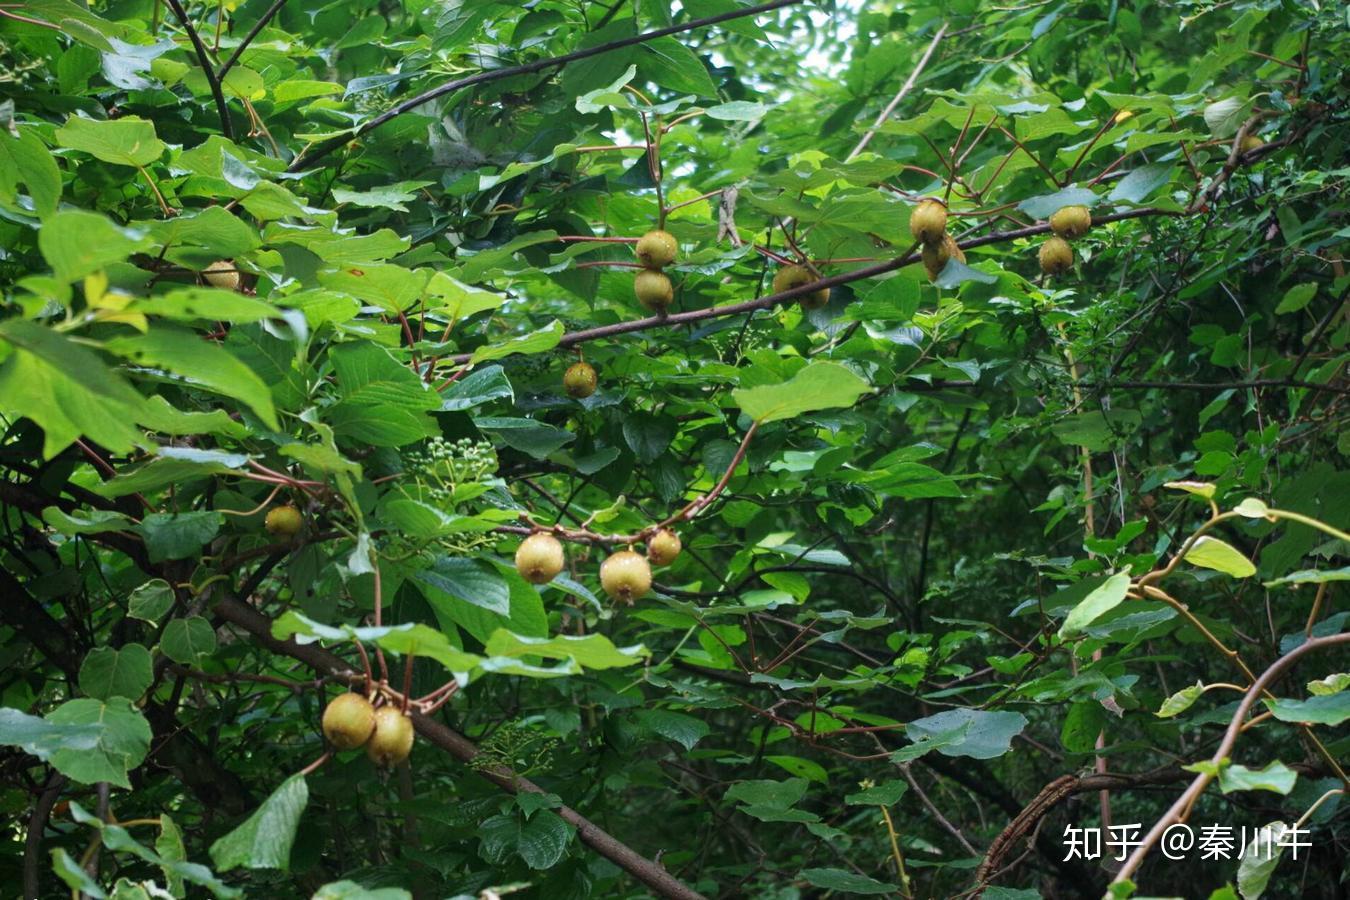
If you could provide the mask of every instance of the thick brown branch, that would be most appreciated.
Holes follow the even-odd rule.
[[[428,102],[470,86],[541,71],[670,35],[693,30],[727,21],[768,12],[802,2],[802,0],[773,0],[767,3],[689,21],[558,56],[506,68],[484,71],[445,83],[402,102],[358,127],[349,135],[343,135],[318,144],[291,164],[289,171],[298,171],[325,157],[349,142],[373,131],[395,118]]]
[[[702,309],[626,321],[564,334],[557,347],[566,348],[594,340],[656,328],[684,325],[719,317],[732,316],[764,309],[814,293],[819,290],[846,284],[889,273],[921,261],[920,253],[910,252],[885,261],[748,301]],[[1003,232],[997,232],[959,242],[961,249],[969,249],[1047,233],[1051,230],[1049,224],[1039,224]],[[1101,224],[1155,215],[1179,215],[1173,212],[1146,207],[1094,218],[1094,223]],[[472,354],[466,353],[450,357],[452,363],[468,362]]]
[[[222,134],[229,140],[234,140],[233,131],[225,98],[222,90],[221,83],[215,72],[208,52],[190,19],[180,0],[167,0],[168,4],[175,14],[192,43],[200,66],[211,90],[221,123]]]
[[[661,865],[646,858],[612,836],[570,807],[562,806],[556,813],[576,828],[581,841],[635,877],[659,896],[679,900],[706,900],[702,896],[668,873]],[[268,649],[304,662],[322,674],[350,673],[350,668],[343,660],[314,644],[305,645],[275,639],[271,634],[272,620],[242,601],[222,594],[214,608],[217,615],[248,633]],[[471,762],[479,753],[477,746],[467,738],[436,720],[414,711],[412,716],[416,730],[424,739],[465,763]],[[505,767],[480,771],[484,777],[509,793],[544,792],[539,786]]]

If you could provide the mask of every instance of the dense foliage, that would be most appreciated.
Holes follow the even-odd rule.
[[[1302,2],[852,3],[639,2],[31,0],[0,4],[0,428],[0,884],[30,896],[610,897],[1041,896],[1159,895],[1345,897],[1350,866],[1350,673],[1347,289],[1350,16],[1340,5]],[[1167,855],[1158,835],[1179,822],[1305,837],[1277,854]],[[1074,855],[1071,830],[1134,825],[1127,848]]]

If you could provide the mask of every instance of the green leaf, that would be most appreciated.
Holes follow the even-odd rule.
[[[860,396],[871,389],[867,382],[845,366],[829,362],[813,362],[801,369],[791,378],[781,383],[733,390],[733,397],[745,414],[760,424],[792,418],[806,413],[824,409],[852,406]]]
[[[1027,718],[1020,713],[1001,711],[988,711],[960,708],[913,721],[906,725],[906,735],[914,742],[937,742],[936,750],[946,756],[964,756],[979,759],[996,758],[1011,750],[1011,740],[1027,726]]]
[[[450,557],[436,559],[431,568],[421,570],[414,575],[414,579],[435,587],[453,597],[505,616],[510,613],[510,590],[507,583],[494,567],[482,560]]]
[[[1130,576],[1125,573],[1119,573],[1112,576],[1090,593],[1070,611],[1059,631],[1059,636],[1064,639],[1081,636],[1089,625],[1124,601],[1131,581]]]
[[[1339,725],[1350,718],[1350,692],[1340,692],[1333,694],[1314,696],[1306,700],[1279,699],[1265,701],[1276,719],[1287,722],[1335,726]]]
[[[680,744],[687,750],[692,750],[699,741],[710,733],[710,728],[704,720],[688,715],[668,710],[640,710],[637,715],[637,721],[644,729]]]
[[[141,492],[147,492],[171,485],[182,484],[196,478],[205,478],[213,475],[237,471],[245,466],[249,459],[248,455],[190,448],[162,447],[158,457],[132,471],[117,476],[99,485],[94,491],[103,497],[115,498]]]
[[[1194,543],[1186,553],[1184,558],[1194,565],[1219,571],[1237,578],[1246,578],[1256,573],[1256,567],[1243,554],[1226,542],[1203,534]]]
[[[397,447],[420,440],[438,432],[434,421],[426,413],[440,406],[440,398],[409,368],[401,364],[384,348],[368,342],[359,342],[334,348],[329,355],[336,373],[341,400],[324,411],[324,417],[336,434],[354,441],[379,447]]]
[[[152,661],[148,648],[136,643],[129,643],[118,649],[111,647],[98,647],[90,651],[83,661],[79,673],[79,684],[82,691],[91,697],[101,700],[120,697],[135,701],[148,689],[152,680]]]
[[[134,589],[128,597],[128,616],[156,624],[172,607],[176,598],[171,585],[162,579],[152,579]]]
[[[1298,776],[1295,772],[1277,760],[1258,770],[1235,764],[1223,767],[1219,773],[1219,782],[1222,793],[1226,794],[1239,791],[1262,790],[1288,795],[1293,789]]]
[[[781,781],[769,780],[752,780],[739,782],[731,786],[724,794],[724,799],[753,806],[781,809],[792,807],[804,797],[809,785],[807,780],[802,778],[792,778]]]
[[[214,654],[217,644],[216,635],[209,622],[201,616],[191,616],[172,620],[166,626],[160,641],[160,650],[170,659],[183,665],[200,666],[202,657]]]
[[[672,36],[666,36],[641,44],[637,68],[643,77],[673,92],[708,97],[717,97],[717,89],[702,61],[687,47]]]
[[[17,135],[10,129],[0,129],[0,202],[14,204],[17,185],[21,183],[27,187],[35,211],[40,219],[46,219],[56,211],[62,189],[61,172],[50,152],[31,126],[17,128]]]
[[[1168,718],[1176,716],[1190,708],[1194,703],[1204,692],[1204,685],[1198,681],[1195,685],[1184,688],[1168,697],[1162,704],[1156,714],[1160,718]]]
[[[896,885],[882,882],[847,870],[835,868],[813,868],[800,871],[799,876],[815,887],[846,893],[868,895],[889,894],[897,896],[900,890]]]
[[[140,765],[149,750],[151,735],[149,724],[128,698],[113,697],[105,702],[94,699],[77,699],[68,701],[47,716],[47,720],[57,725],[95,725],[103,727],[97,746],[90,749],[58,749],[50,755],[50,762],[55,768],[73,780],[85,784],[94,784],[103,780],[124,788],[132,787],[126,773]]]
[[[1323,696],[1340,693],[1350,688],[1350,673],[1342,673],[1329,675],[1321,679],[1310,681],[1307,685],[1308,692],[1316,696]]]
[[[517,851],[529,867],[536,870],[550,869],[561,860],[572,838],[573,830],[561,817],[549,810],[540,810],[530,817],[520,830],[517,847]]]
[[[1287,290],[1274,311],[1276,315],[1296,312],[1307,306],[1317,292],[1317,283],[1306,282],[1295,285]]]
[[[353,881],[343,880],[321,886],[309,900],[412,900],[412,894],[401,888],[384,888],[368,889]]]
[[[1157,163],[1145,165],[1131,171],[1115,185],[1107,198],[1108,202],[1115,203],[1141,204],[1152,194],[1171,180],[1175,167],[1169,164]]]
[[[0,408],[30,418],[44,430],[44,455],[49,459],[83,435],[115,452],[129,452],[142,437],[134,426],[145,400],[120,377],[107,368],[97,354],[84,346],[35,323],[15,318],[0,323],[0,337],[18,349],[0,363]],[[50,233],[55,226],[49,225],[40,234]]]
[[[565,332],[561,322],[555,319],[549,325],[523,336],[512,338],[495,345],[483,345],[475,350],[470,359],[471,365],[516,354],[538,354],[555,348]]]
[[[442,395],[441,412],[460,411],[473,408],[494,399],[506,398],[514,402],[515,396],[510,382],[500,365],[494,365],[474,372],[451,385]]]
[[[269,388],[251,369],[225,349],[190,332],[169,328],[155,328],[145,334],[116,338],[107,342],[105,348],[138,366],[164,369],[185,379],[186,383],[238,400],[246,405],[271,429],[280,428]]]
[[[124,260],[143,244],[142,232],[118,226],[102,215],[79,210],[64,210],[53,214],[38,234],[38,247],[59,281],[72,282]]]
[[[908,783],[902,780],[891,780],[882,783],[845,796],[845,802],[850,805],[873,805],[889,807],[898,802],[908,789]]]
[[[543,459],[576,439],[576,434],[565,429],[528,418],[500,417],[476,417],[473,422],[478,428],[499,438],[508,446],[528,454],[536,459]]]
[[[1028,198],[1018,203],[1017,208],[1036,219],[1045,220],[1063,207],[1078,205],[1091,207],[1097,203],[1097,196],[1091,191],[1083,188],[1069,187],[1052,194]]]
[[[1239,863],[1237,874],[1237,884],[1243,900],[1258,900],[1264,892],[1283,855],[1283,841],[1290,828],[1284,822],[1275,821],[1261,828],[1246,846]]]
[[[219,530],[221,522],[221,514],[214,511],[194,511],[176,515],[165,513],[154,513],[146,515],[136,529],[145,540],[150,560],[154,562],[187,558],[199,552],[201,548],[215,537]]]
[[[1181,490],[1201,497],[1207,499],[1211,499],[1215,496],[1216,487],[1212,483],[1189,481],[1174,481],[1165,483],[1163,486],[1171,489]]]
[[[154,123],[134,116],[125,116],[117,119],[98,121],[72,115],[63,127],[56,130],[55,137],[58,142],[68,148],[88,153],[105,162],[135,167],[143,167],[157,161],[167,147],[156,137]]]
[[[304,776],[296,775],[284,780],[255,812],[247,820],[212,844],[209,853],[217,869],[225,871],[240,867],[252,869],[278,869],[288,872],[291,851],[300,819],[309,799],[307,785]]]
[[[80,865],[62,848],[53,848],[51,852],[54,872],[67,886],[96,900],[103,900],[108,896]]]
[[[641,644],[621,648],[616,646],[603,634],[593,634],[581,636],[557,635],[550,638],[529,637],[515,634],[505,629],[496,629],[488,639],[485,649],[487,656],[516,658],[534,656],[549,659],[572,660],[585,669],[606,669],[635,665],[650,656],[650,651]]]
[[[54,753],[64,750],[77,752],[92,750],[98,746],[105,730],[103,723],[73,724],[60,724],[7,707],[0,707],[0,745],[16,747],[44,761],[50,759]]]

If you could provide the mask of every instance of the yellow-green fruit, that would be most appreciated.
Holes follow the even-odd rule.
[[[1265,145],[1265,141],[1257,135],[1247,134],[1243,139],[1240,145],[1240,152],[1244,154],[1252,151]]]
[[[800,265],[788,265],[778,270],[773,279],[772,288],[774,293],[779,293],[821,280],[810,269]],[[827,304],[829,299],[829,288],[823,288],[799,297],[802,306],[807,309],[818,309]]]
[[[682,549],[682,542],[676,533],[668,529],[661,529],[655,533],[647,543],[647,558],[651,564],[659,566],[666,566],[672,563],[678,556]]]
[[[202,275],[206,282],[213,286],[237,291],[240,285],[240,275],[234,263],[227,261],[221,260],[209,264],[203,271]]]
[[[929,198],[920,202],[912,211],[909,224],[912,236],[926,245],[939,243],[946,231],[948,214],[946,206],[941,201]]]
[[[1074,205],[1061,208],[1051,216],[1049,223],[1055,234],[1062,238],[1073,239],[1080,237],[1088,232],[1092,223],[1090,212],[1086,206]]]
[[[648,310],[661,311],[667,308],[673,300],[673,288],[670,280],[662,271],[651,269],[644,269],[636,275],[634,283],[635,295],[640,304]]]
[[[1039,254],[1039,261],[1042,272],[1047,275],[1057,275],[1069,269],[1073,262],[1073,253],[1069,244],[1060,237],[1054,236],[1047,239],[1040,249]]]
[[[564,566],[565,560],[562,544],[552,535],[544,533],[535,533],[526,538],[517,549],[515,556],[515,565],[520,575],[533,584],[546,584],[560,573]]]
[[[635,600],[643,596],[650,590],[652,582],[651,568],[646,558],[631,550],[623,550],[609,556],[601,565],[600,574],[602,586],[608,596],[612,599],[631,604]]]
[[[372,734],[376,725],[376,712],[366,697],[357,693],[346,693],[337,697],[328,704],[322,716],[322,730],[325,737],[334,748],[342,751],[355,749],[365,744]]]
[[[414,729],[411,719],[394,706],[383,706],[374,712],[375,728],[366,745],[368,758],[377,765],[384,767],[392,767],[408,759],[414,740]]]
[[[938,243],[930,245],[924,245],[921,252],[922,261],[929,278],[930,282],[935,281],[945,267],[949,259],[954,256],[960,263],[965,263],[966,257],[963,251],[950,235],[944,235],[943,239]]]
[[[678,245],[674,236],[663,230],[653,230],[642,236],[637,243],[636,248],[637,259],[647,268],[656,269],[661,269],[673,262],[677,253]]]
[[[570,396],[577,399],[583,399],[593,394],[597,388],[598,380],[595,369],[586,362],[578,362],[567,369],[563,377],[563,384],[565,392]]]
[[[265,528],[270,534],[280,537],[294,537],[302,528],[302,516],[298,509],[291,505],[282,505],[274,508],[268,512],[265,518]]]

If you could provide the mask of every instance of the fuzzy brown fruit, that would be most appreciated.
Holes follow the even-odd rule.
[[[515,555],[515,565],[520,575],[533,584],[546,584],[562,571],[565,561],[563,546],[554,536],[544,533],[535,533],[527,537],[519,546]]]
[[[205,281],[210,285],[230,290],[238,290],[241,280],[240,274],[234,263],[223,260],[210,263],[203,271],[202,275]]]
[[[322,730],[325,737],[334,748],[341,751],[356,749],[368,741],[376,727],[376,712],[367,698],[360,694],[350,692],[338,696],[327,705],[322,716]]]
[[[1059,237],[1071,240],[1080,237],[1088,232],[1092,223],[1090,211],[1087,207],[1079,205],[1074,205],[1061,208],[1050,217],[1049,223],[1054,233]]]
[[[289,538],[294,536],[300,532],[303,522],[301,513],[297,508],[291,505],[283,505],[271,509],[266,515],[264,524],[267,531],[274,536]]]
[[[1039,251],[1039,261],[1042,272],[1046,275],[1057,275],[1069,269],[1073,262],[1073,252],[1069,244],[1062,238],[1054,236],[1047,239]]]
[[[374,711],[375,727],[366,745],[368,758],[377,765],[388,768],[392,767],[406,760],[410,754],[414,739],[414,729],[411,719],[394,706],[384,706]]]
[[[964,252],[950,235],[944,235],[943,239],[938,243],[931,245],[924,245],[921,254],[922,261],[930,282],[936,281],[949,259],[955,257],[960,263],[966,263],[966,257]]]
[[[631,604],[650,590],[652,582],[651,569],[647,559],[632,550],[623,550],[609,556],[601,565],[600,574],[602,586],[608,596],[612,599]]]
[[[576,399],[583,399],[593,394],[597,388],[598,378],[595,369],[586,362],[577,362],[567,369],[563,377],[563,386],[566,393]]]
[[[773,278],[772,288],[775,294],[818,281],[819,277],[804,265],[788,265],[778,270]],[[805,309],[819,309],[828,303],[830,292],[828,288],[821,288],[798,298]]]
[[[926,245],[939,244],[946,232],[948,213],[945,204],[935,199],[929,198],[919,202],[911,214],[909,225],[912,236]]]
[[[678,557],[682,549],[682,542],[678,535],[672,530],[663,528],[656,532],[647,543],[647,558],[650,563],[657,566],[668,566]]]
[[[678,244],[674,236],[663,230],[653,230],[642,236],[637,243],[636,248],[637,259],[646,267],[652,269],[661,269],[673,262],[677,254]]]
[[[1240,153],[1246,154],[1265,145],[1265,141],[1257,135],[1248,134],[1244,136],[1239,148]]]
[[[634,282],[635,295],[640,304],[646,309],[659,312],[665,310],[673,300],[673,287],[669,278],[659,270],[645,269],[636,275]]]

